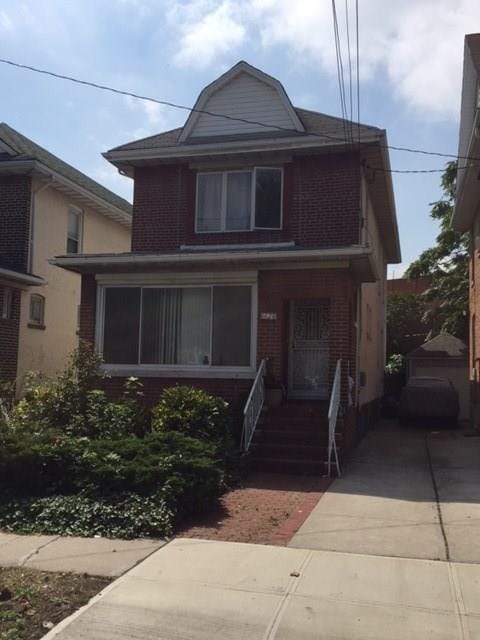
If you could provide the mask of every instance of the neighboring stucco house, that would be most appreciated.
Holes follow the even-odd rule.
[[[344,440],[353,440],[357,423],[366,420],[382,396],[385,349],[385,287],[387,263],[401,260],[385,131],[369,126],[359,126],[360,144],[345,137],[346,124],[341,119],[294,107],[279,81],[242,61],[203,90],[183,127],[109,150],[105,157],[135,182],[131,253],[57,257],[55,264],[82,275],[81,335],[103,353],[112,390],[118,390],[125,376],[134,375],[144,378],[146,397],[154,402],[163,387],[180,382],[196,385],[224,396],[241,415],[261,362],[268,359],[268,378],[283,386],[287,395],[280,412],[292,417],[281,434],[273,422],[262,427],[262,439],[254,449],[264,468],[301,469],[317,464],[320,450],[314,446],[324,427],[336,361],[342,360],[341,392],[344,411]],[[292,449],[286,437],[290,436],[298,446]]]
[[[461,232],[469,232],[471,239],[469,304],[470,310],[469,355],[471,418],[476,426],[480,426],[480,202],[479,161],[473,159],[480,158],[480,34],[470,34],[465,37],[463,80],[459,142],[459,155],[456,185],[456,200],[452,223],[454,228]]]
[[[125,251],[130,249],[131,205],[127,202],[5,124],[0,124],[0,380],[17,381],[20,388],[26,371],[34,370],[49,376],[62,369],[68,356],[78,345],[78,308],[80,301],[80,279],[78,275],[57,269],[49,263],[49,259],[60,252],[72,254],[105,251]]]

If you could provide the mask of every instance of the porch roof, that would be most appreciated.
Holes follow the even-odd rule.
[[[360,281],[375,281],[378,277],[372,250],[368,247],[356,245],[350,247],[315,249],[286,244],[280,246],[234,247],[224,248],[183,247],[178,250],[166,253],[134,253],[71,255],[58,256],[50,260],[51,264],[79,273],[90,274],[151,272],[153,270],[168,270],[196,268],[200,267],[207,268],[217,265],[234,267],[238,265],[260,268],[329,268],[350,268],[354,276]]]

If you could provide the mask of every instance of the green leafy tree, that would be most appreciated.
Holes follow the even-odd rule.
[[[396,294],[388,296],[386,317],[387,329],[387,355],[398,354],[406,355],[410,351],[417,347],[424,342],[428,332],[428,326],[424,319],[427,308],[422,296],[414,294]]]
[[[432,333],[447,332],[464,339],[468,336],[468,309],[469,251],[470,241],[468,233],[459,233],[452,228],[451,223],[455,196],[456,162],[448,162],[441,179],[443,196],[439,201],[432,203],[431,217],[439,222],[440,227],[435,246],[426,250],[411,264],[406,273],[407,277],[412,278],[427,276],[431,279],[431,285],[423,295],[426,301],[434,303],[426,309],[425,320],[432,328]]]

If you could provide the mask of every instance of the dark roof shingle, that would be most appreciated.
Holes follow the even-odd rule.
[[[36,160],[79,186],[89,191],[94,195],[102,199],[106,202],[122,210],[131,216],[132,210],[132,206],[128,201],[114,193],[86,175],[73,167],[45,149],[14,129],[5,123],[0,123],[0,139],[17,154],[12,158],[16,161],[21,160]],[[6,154],[0,158],[0,162],[7,162],[13,160],[10,155]]]
[[[220,136],[205,138],[197,138],[187,143],[178,143],[183,127],[174,129],[112,148],[109,152],[155,149],[160,149],[177,145],[182,146],[189,146],[203,142],[225,142],[233,139],[259,139],[259,133],[237,136]],[[324,135],[326,141],[331,138],[337,138],[341,143],[345,138],[345,125],[347,120],[317,112],[295,107],[295,111],[304,125],[307,134]],[[266,131],[262,138],[273,137],[277,138],[283,135],[302,137],[306,134],[294,131],[290,132],[281,130],[273,132]],[[382,132],[379,128],[368,125],[360,124],[360,136],[375,133]],[[354,122],[354,135],[357,136],[357,126]]]

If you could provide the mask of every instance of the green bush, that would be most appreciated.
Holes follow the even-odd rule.
[[[140,535],[168,535],[174,521],[186,515],[205,510],[224,491],[227,460],[232,444],[230,411],[226,402],[194,388],[178,386],[164,391],[153,413],[143,407],[141,382],[133,377],[125,382],[122,398],[112,402],[98,386],[100,359],[82,346],[72,357],[67,369],[55,379],[43,381],[34,376],[27,377],[23,398],[19,403],[3,400],[0,406],[0,528],[21,532],[132,537]]]
[[[176,386],[165,389],[162,393],[159,401],[152,411],[152,430],[160,432],[179,432],[215,445],[218,452],[224,455],[232,448],[232,422],[228,404],[221,398],[210,395],[203,390],[187,386]]]
[[[131,538],[146,536],[161,537],[171,535],[173,514],[161,496],[154,495],[146,497],[130,493],[119,495],[99,498],[81,495],[57,496],[0,502],[0,526],[5,530],[20,533],[54,534],[85,536],[97,536]]]
[[[91,440],[87,438],[70,438],[51,431],[41,437],[15,434],[7,435],[0,444],[0,486],[13,496],[36,497],[85,493],[91,496],[107,496],[131,491],[144,497],[160,492],[170,509],[179,516],[188,513],[204,509],[222,493],[224,485],[224,475],[219,462],[214,458],[214,446],[177,433],[164,433],[150,434],[143,438],[132,437],[114,440]]]
[[[100,367],[101,359],[87,348],[82,346],[73,354],[65,371],[55,378],[43,380],[34,374],[28,375],[25,380],[22,400],[8,412],[8,420],[4,419],[10,429],[38,433],[55,429],[71,436],[97,438],[116,438],[131,435],[142,435],[151,428],[149,411],[142,406],[141,400],[143,395],[141,382],[136,378],[128,378],[124,386],[123,394],[117,402],[109,400],[104,391],[97,388],[99,380],[102,376]]]

